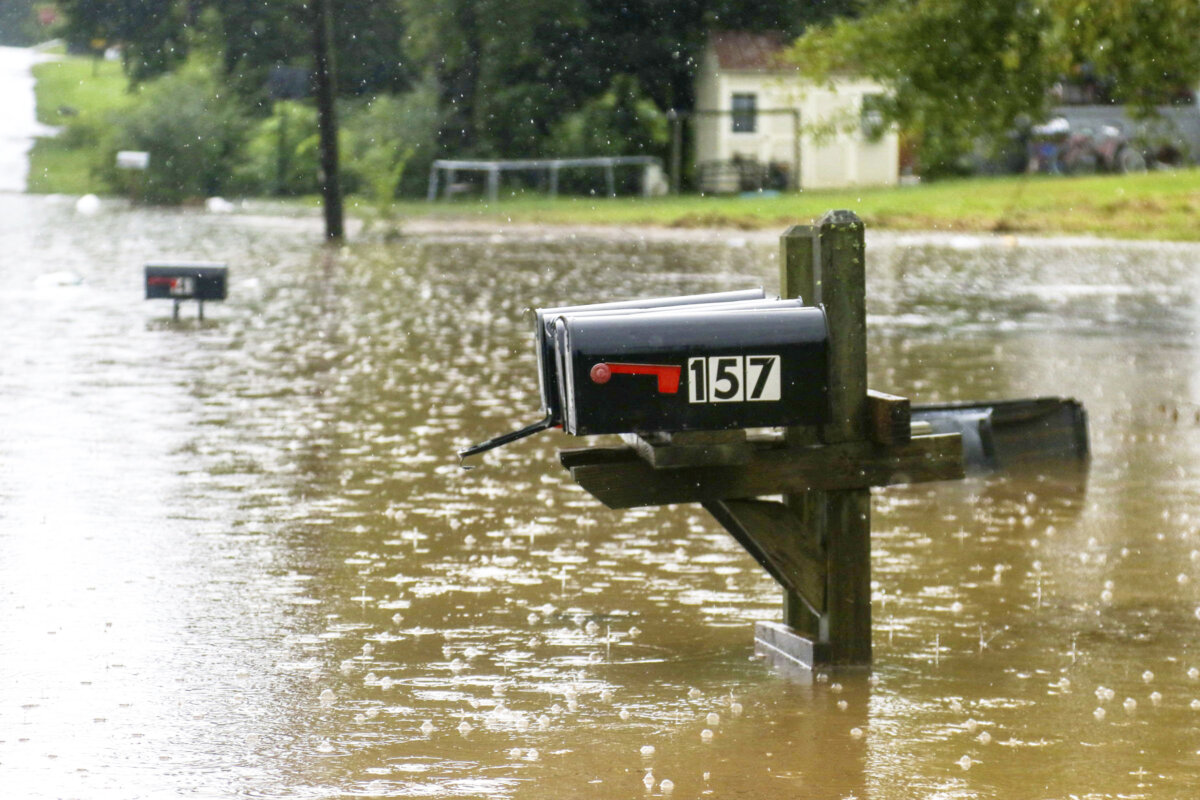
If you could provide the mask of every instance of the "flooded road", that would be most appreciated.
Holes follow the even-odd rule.
[[[27,154],[33,144],[33,137],[52,134],[51,130],[36,121],[32,66],[44,57],[33,49],[8,47],[0,47],[0,108],[4,108],[4,114],[0,116],[0,192],[21,192],[25,190],[29,166]]]
[[[1060,395],[1078,397],[1091,414],[1093,459],[1089,474],[1005,476],[874,492],[875,669],[786,681],[752,658],[752,622],[779,618],[780,590],[698,506],[609,512],[569,482],[554,453],[578,440],[547,433],[487,455],[479,469],[460,471],[453,451],[537,418],[528,306],[777,285],[774,236],[512,231],[430,232],[388,244],[364,238],[340,250],[322,250],[317,221],[105,208],[97,217],[76,216],[71,201],[0,196],[0,786],[7,798],[257,797],[684,798],[1180,798],[1200,795],[1200,247],[911,236],[868,236],[871,386],[926,401]],[[170,304],[141,300],[141,263],[156,258],[228,261],[230,301],[170,322]]]

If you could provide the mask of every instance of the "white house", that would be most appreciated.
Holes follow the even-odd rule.
[[[767,179],[764,185],[806,189],[874,185],[895,185],[899,179],[899,143],[896,131],[883,123],[877,104],[887,90],[866,78],[840,77],[829,83],[817,83],[802,76],[801,68],[781,58],[788,41],[780,34],[756,34],[741,32],[713,32],[705,49],[696,80],[696,107],[693,116],[696,172],[702,191],[735,191],[746,188],[756,171]]]

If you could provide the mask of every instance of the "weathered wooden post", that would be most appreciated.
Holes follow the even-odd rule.
[[[811,444],[813,437],[826,444],[867,440],[867,387],[864,224],[850,211],[836,211],[826,214],[817,226],[793,226],[781,238],[781,294],[785,297],[807,296],[813,304],[824,305],[831,330],[839,332],[830,340],[830,400],[831,422],[817,430],[788,429],[788,443]],[[785,590],[784,625],[813,638],[819,653],[815,660],[836,664],[867,664],[871,657],[870,570],[870,492],[868,488],[828,491],[813,490],[785,497],[801,522],[800,534],[810,549],[825,553],[826,593],[822,609],[806,608],[803,598]]]

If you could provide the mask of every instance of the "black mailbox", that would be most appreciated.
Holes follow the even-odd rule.
[[[174,313],[177,318],[179,303],[184,300],[197,300],[200,305],[200,316],[203,317],[203,301],[226,300],[228,268],[222,264],[203,262],[162,262],[145,264],[145,299],[170,299],[175,301]]]
[[[641,299],[585,305],[557,307],[535,310],[535,343],[538,362],[538,377],[544,414],[554,417],[553,424],[560,424],[561,399],[558,390],[554,352],[554,324],[558,317],[567,314],[587,314],[638,313],[653,309],[677,308],[687,306],[712,306],[718,304],[763,301],[766,293],[761,288],[660,298]]]
[[[761,290],[537,310],[535,314],[535,336],[544,420],[459,452],[462,457],[473,455],[556,425],[576,435],[608,433],[669,433],[816,424],[828,421],[827,376],[828,334],[823,309],[804,306],[800,300],[764,300]]]
[[[780,301],[779,307],[653,312],[631,315],[562,315],[554,323],[564,431],[573,434],[680,432],[818,424],[828,421],[827,382],[827,334],[824,311],[793,301]]]

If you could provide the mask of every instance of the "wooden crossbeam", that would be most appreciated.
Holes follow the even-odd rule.
[[[961,438],[958,434],[943,434],[913,438],[908,442],[885,446],[866,441],[797,447],[755,443],[752,456],[746,465],[687,467],[675,469],[655,469],[628,447],[590,448],[561,451],[560,460],[582,487],[610,508],[617,509],[666,504],[750,498],[767,495],[788,494],[811,490],[848,490],[879,486],[963,478]]]

